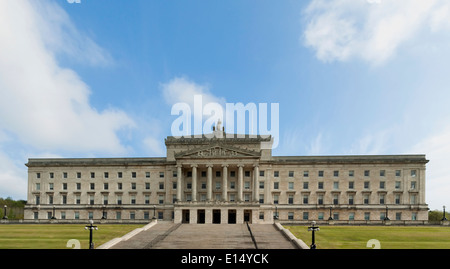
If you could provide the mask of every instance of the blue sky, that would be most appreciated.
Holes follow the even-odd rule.
[[[76,157],[165,156],[164,138],[169,135],[175,117],[169,112],[175,102],[191,102],[189,93],[203,94],[205,100],[234,103],[279,103],[279,144],[272,152],[276,155],[424,154],[428,157],[426,199],[432,209],[441,209],[444,204],[448,205],[450,188],[447,157],[450,152],[449,96],[450,32],[450,4],[444,0],[422,1],[355,0],[265,1],[154,1],[82,0],[77,4],[66,0],[38,1],[0,1],[0,95],[0,197],[26,198],[27,172],[24,162],[33,157]]]

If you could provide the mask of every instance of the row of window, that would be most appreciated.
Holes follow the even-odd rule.
[[[329,216],[329,214],[330,213],[326,214],[323,212],[318,212],[318,220],[325,220],[325,215],[326,216]],[[355,214],[354,212],[350,212],[345,214],[348,216],[348,220],[352,221],[355,220]],[[368,212],[364,212],[364,220],[369,221],[367,220],[372,220],[370,215],[375,213]],[[332,215],[332,219],[335,220],[340,220],[340,216],[339,212],[333,212]],[[302,220],[308,220],[310,219],[309,212],[303,212],[302,215]],[[402,220],[402,212],[395,212],[395,220]],[[385,220],[386,216],[385,212],[380,212],[379,215],[379,220]],[[294,220],[294,212],[288,212],[287,217],[288,215],[288,220]],[[411,220],[417,220],[417,216],[418,217],[416,212],[412,212],[411,215]],[[278,214],[274,213],[274,217]],[[329,219],[329,217],[327,218],[326,219]],[[260,218],[261,220],[261,215]]]
[[[417,181],[410,181],[410,190],[415,190],[417,186]],[[229,189],[236,189],[236,181],[229,181]],[[379,181],[379,189],[386,189],[386,181]],[[321,182],[317,182],[317,189],[324,189],[325,182],[319,181]],[[352,191],[355,187],[354,181],[350,181],[348,184],[348,189]],[[273,182],[273,190],[279,190],[280,186],[280,182]],[[339,187],[339,181],[333,181],[333,189],[338,191]],[[244,181],[244,189],[250,189],[251,183],[250,181]],[[402,181],[395,181],[395,189],[401,189]],[[288,190],[294,190],[295,182],[288,182]],[[48,183],[48,190],[53,191],[55,188],[55,183]],[[215,189],[217,190],[221,189],[222,182],[215,182]],[[364,189],[370,189],[370,181],[364,181]],[[309,182],[303,182],[303,190],[309,190]],[[40,192],[41,188],[41,183],[35,183],[35,190]],[[206,189],[207,187],[206,182],[203,180],[200,184],[201,189]],[[137,184],[133,181],[130,185],[132,190],[137,190]],[[123,183],[119,182],[118,181],[117,185],[117,190],[123,190]],[[68,190],[68,183],[61,183],[62,190]],[[95,190],[96,183],[89,183],[89,190]],[[109,190],[110,183],[103,183],[103,190]],[[265,183],[264,181],[259,181],[259,188],[264,190]],[[145,182],[144,185],[145,190],[150,190],[150,182]],[[158,182],[159,190],[164,190],[164,182]],[[76,190],[81,190],[82,183],[75,183],[76,187]],[[192,189],[192,183],[187,181],[186,186],[187,189]],[[177,182],[172,182],[173,189],[177,189]]]
[[[341,204],[341,199],[339,194],[332,194],[332,204],[337,205]],[[355,195],[349,194],[345,204],[351,205],[355,205]],[[370,194],[362,194],[363,204],[368,205],[370,204],[371,196]],[[304,194],[301,196],[302,200],[302,204],[306,205],[310,203],[310,194]],[[378,194],[378,204],[383,205],[386,203],[386,194]],[[394,194],[394,203],[398,205],[402,203],[402,194]],[[317,196],[317,205],[324,205],[324,199],[325,197],[322,193]],[[417,204],[417,194],[410,194],[409,199],[410,204]],[[276,194],[272,194],[273,204],[280,204],[280,195]],[[91,193],[88,197],[89,205],[95,205],[95,195]],[[287,204],[294,204],[294,194],[287,194]],[[117,205],[123,205],[122,195],[116,195],[115,201]],[[136,205],[136,195],[129,195],[129,204]],[[236,202],[236,194],[228,194],[228,202]],[[244,193],[243,198],[245,202],[250,202],[251,198],[251,193]],[[164,204],[165,200],[165,195],[161,194],[158,197],[158,204]],[[144,204],[149,205],[150,203],[150,195],[145,194],[144,197]],[[108,206],[109,200],[109,195],[103,195],[103,204]],[[67,204],[67,195],[63,194],[61,197],[61,204]],[[81,195],[75,195],[75,204],[81,204]],[[54,199],[53,195],[48,195],[48,204],[54,204]],[[201,193],[199,196],[201,202],[206,201],[206,194]],[[185,200],[189,202],[192,201],[192,194],[186,194]],[[259,194],[259,203],[264,204],[264,194]],[[40,196],[36,194],[35,199],[36,206],[40,204]],[[215,194],[215,200],[220,201],[222,198],[221,194]],[[172,203],[177,202],[176,195],[172,195]]]
[[[386,177],[386,170],[379,170],[379,177]],[[325,171],[321,170],[317,172],[317,177],[324,177]],[[355,175],[354,170],[348,170],[348,177],[354,177]],[[410,172],[411,177],[416,177],[417,170],[413,169]],[[339,177],[339,170],[333,170],[333,177]],[[244,171],[244,177],[250,177],[252,171]],[[110,172],[103,172],[103,178],[110,178]],[[395,176],[400,178],[401,174],[401,170],[395,170]],[[310,177],[310,172],[308,171],[303,171],[303,177]],[[364,176],[369,177],[371,172],[370,170],[364,170]],[[273,174],[274,177],[279,177],[281,171],[274,171]],[[295,171],[288,171],[288,177],[294,177]],[[52,179],[56,176],[54,172],[49,172],[49,178]],[[201,177],[207,177],[206,171],[201,171],[200,173]],[[236,171],[230,171],[230,177],[236,177]],[[62,178],[68,178],[68,172],[62,172]],[[90,178],[96,178],[96,172],[90,172]],[[123,178],[123,172],[117,172],[117,178]],[[137,172],[131,172],[131,178],[137,178]],[[82,173],[80,172],[76,172],[76,178],[82,178]],[[187,177],[192,177],[192,171],[187,171],[186,174]],[[221,171],[216,171],[215,173],[216,177],[221,177]],[[260,174],[261,178],[265,175],[265,171],[261,169]],[[150,178],[151,172],[145,172],[145,177]],[[41,172],[36,173],[36,178],[39,179],[41,178]],[[159,178],[164,178],[164,172],[159,172]],[[177,177],[177,172],[173,170],[173,177]]]

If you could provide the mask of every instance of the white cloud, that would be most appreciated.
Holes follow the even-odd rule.
[[[42,150],[53,150],[92,151],[112,153],[122,153],[127,150],[121,144],[116,132],[123,128],[134,126],[134,122],[122,111],[115,109],[98,111],[89,104],[90,89],[73,70],[60,67],[56,60],[56,53],[67,53],[74,57],[84,55],[82,59],[94,59],[92,63],[105,62],[107,57],[96,44],[76,30],[65,12],[55,4],[43,2],[31,4],[26,0],[0,1],[0,96],[0,128],[15,134],[22,142]]]
[[[185,77],[175,77],[167,83],[161,84],[161,87],[164,99],[170,105],[181,102],[186,103],[193,108],[195,95],[202,95],[203,105],[211,102],[215,102],[223,105],[225,102],[225,98],[217,97],[211,93],[207,85],[201,85],[194,82]]]
[[[151,155],[159,157],[165,156],[166,155],[166,151],[164,147],[163,148],[163,143],[161,139],[156,138],[149,136],[145,138],[143,142],[145,146],[149,149]]]
[[[450,2],[443,0],[394,0],[372,1],[339,0],[335,1],[313,0],[304,11],[306,26],[303,39],[305,45],[314,49],[318,58],[324,61],[344,61],[354,58],[359,58],[374,64],[381,64],[394,55],[399,48],[406,43],[413,40],[419,43],[426,42],[426,38],[420,37],[422,32],[435,33],[443,30],[450,31]]]

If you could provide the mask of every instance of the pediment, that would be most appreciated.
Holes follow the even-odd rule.
[[[177,153],[175,154],[175,158],[217,158],[244,157],[259,157],[261,156],[259,152],[243,149],[228,146],[218,145],[213,145],[215,146],[210,146],[199,148]]]

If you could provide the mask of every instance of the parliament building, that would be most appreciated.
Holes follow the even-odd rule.
[[[24,218],[31,222],[54,220],[65,222],[79,222],[91,219],[114,223],[147,222],[153,218],[179,223],[270,223],[276,221],[294,223],[307,223],[311,221],[356,224],[379,223],[388,220],[394,223],[422,223],[428,221],[428,206],[425,200],[425,175],[427,159],[424,155],[371,155],[319,156],[273,156],[270,147],[263,146],[271,142],[271,137],[228,135],[221,128],[213,131],[213,137],[177,138],[170,136],[165,139],[167,157],[145,158],[32,158],[28,160],[28,192]]]

